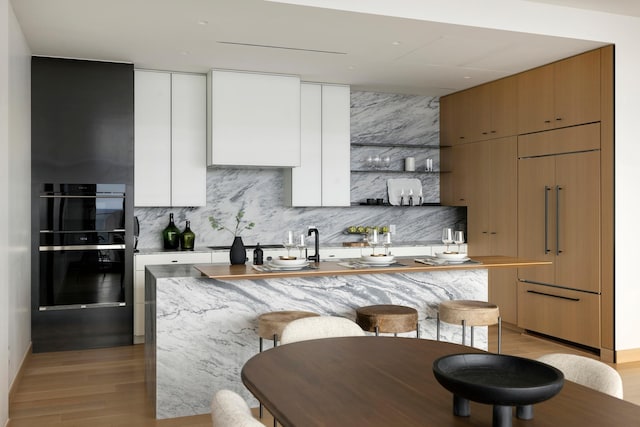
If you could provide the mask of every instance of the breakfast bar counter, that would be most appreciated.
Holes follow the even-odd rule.
[[[240,393],[253,407],[259,404],[241,382],[240,373],[243,365],[259,351],[257,318],[262,313],[286,310],[300,310],[355,319],[355,308],[376,304],[396,304],[414,307],[419,312],[420,339],[435,339],[437,306],[442,301],[456,299],[488,300],[488,268],[519,268],[547,264],[542,262],[505,257],[473,257],[474,262],[455,265],[424,265],[411,258],[396,258],[389,267],[360,266],[349,260],[316,263],[305,269],[290,271],[258,271],[251,265],[232,266],[219,264],[175,265],[146,266],[145,309],[145,345],[146,379],[148,394],[154,403],[157,419],[170,418],[209,413],[211,397],[218,389],[230,389]],[[443,341],[461,342],[461,326],[442,324],[441,333]],[[477,327],[475,333],[475,346],[487,349],[487,327]],[[415,332],[401,335],[415,337]]]

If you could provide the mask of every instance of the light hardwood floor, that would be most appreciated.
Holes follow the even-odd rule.
[[[146,401],[144,382],[144,354],[142,345],[106,349],[34,354],[27,361],[24,372],[10,405],[10,427],[50,427],[119,427],[144,426],[179,427],[211,427],[210,415],[204,415],[157,421],[152,418],[150,404]],[[594,357],[590,354],[555,342],[523,334],[516,330],[503,328],[503,353],[533,358],[552,352],[574,353]],[[614,366],[623,376],[625,399],[640,405],[640,362]],[[490,350],[496,350],[496,330],[493,326],[490,330]],[[265,425],[272,426],[272,420],[267,416],[262,420]]]

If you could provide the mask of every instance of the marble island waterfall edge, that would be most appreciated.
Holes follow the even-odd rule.
[[[257,316],[262,313],[283,310],[303,310],[316,312],[322,315],[336,315],[354,319],[356,307],[374,304],[397,304],[415,307],[418,311],[422,339],[436,339],[436,308],[440,301],[454,299],[469,299],[486,300],[488,278],[486,269],[386,274],[282,278],[259,280],[221,280],[196,277],[157,277],[147,270],[147,284],[146,325],[147,341],[145,348],[148,386],[156,398],[156,418],[161,419],[210,413],[210,400],[217,390],[230,389],[239,393],[254,407],[259,404],[241,382],[240,372],[244,363],[258,352]],[[442,323],[442,340],[461,343],[461,326]],[[487,349],[487,327],[478,327],[475,332],[475,346]],[[400,335],[415,338],[415,332]],[[265,347],[270,348],[271,342],[266,339]]]

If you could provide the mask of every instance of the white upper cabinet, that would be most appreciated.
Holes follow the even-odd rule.
[[[135,206],[143,207],[166,206],[206,206],[206,75],[186,74],[135,70]]]
[[[350,86],[307,83],[302,83],[301,91],[301,165],[285,172],[285,198],[290,206],[350,206]]]
[[[300,79],[296,76],[221,70],[212,70],[209,74],[210,107],[209,114],[209,139],[207,157],[208,165],[275,167],[294,167],[300,165]]]

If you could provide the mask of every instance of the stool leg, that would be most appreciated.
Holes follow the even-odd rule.
[[[471,347],[475,346],[474,345],[474,326],[472,326],[470,327],[471,335]]]
[[[261,402],[259,402],[259,418],[262,419],[263,417],[263,406]],[[263,338],[261,337],[259,337],[259,352],[261,353],[263,350]]]
[[[501,322],[501,318],[499,315],[498,320],[498,354],[501,354],[501,337],[502,327]]]
[[[437,323],[437,341],[440,341],[440,323],[439,314],[438,312],[436,317]]]
[[[377,325],[375,328],[375,336],[379,336],[379,328]]]
[[[273,346],[274,348],[277,347],[277,334],[274,334],[273,337]]]
[[[462,320],[462,345],[465,345],[466,341],[466,320]]]
[[[417,323],[416,326],[416,338],[420,338],[420,334],[419,323]]]

